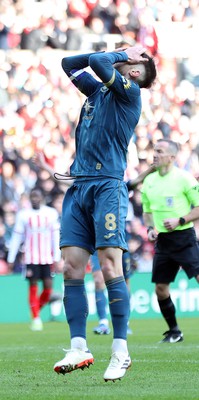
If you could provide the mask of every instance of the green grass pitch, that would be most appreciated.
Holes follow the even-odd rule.
[[[66,322],[45,322],[43,332],[31,332],[28,324],[0,324],[0,400],[7,400],[55,400],[63,400],[67,399],[76,400],[110,399],[115,400],[186,400],[199,400],[199,326],[197,318],[179,319],[180,326],[184,333],[185,342],[174,344],[159,344],[158,342],[162,337],[162,333],[167,329],[163,320],[161,318],[152,320],[132,320],[133,335],[128,336],[128,345],[133,364],[121,381],[104,383],[103,374],[109,362],[112,335],[106,336],[94,335],[92,331],[95,322],[88,322],[88,345],[95,358],[95,364],[88,369],[75,371],[64,376],[56,374],[53,370],[54,363],[63,357],[62,348],[69,348],[68,328]]]

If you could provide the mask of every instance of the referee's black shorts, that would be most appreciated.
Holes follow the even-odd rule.
[[[160,233],[158,236],[157,241],[155,245],[155,253],[153,261],[152,282],[157,283],[169,283],[174,281],[180,267],[185,271],[189,279],[198,275],[199,275],[199,247],[196,236],[195,229],[193,228],[183,230],[179,230],[167,233]]]

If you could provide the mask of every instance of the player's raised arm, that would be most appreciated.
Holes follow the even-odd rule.
[[[81,92],[87,96],[91,95],[95,90],[96,86],[98,83],[96,79],[89,73],[85,70],[89,65],[89,60],[91,53],[88,54],[85,54],[67,57],[63,58],[61,64],[64,71],[67,75],[71,81]]]

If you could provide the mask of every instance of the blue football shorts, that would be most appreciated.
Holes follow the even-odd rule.
[[[63,202],[60,235],[60,248],[67,246],[74,246],[84,248],[92,255],[97,248],[114,247],[127,250],[127,244],[125,238],[125,223],[128,206],[128,192],[125,182],[115,179],[104,179],[76,180],[66,193]]]

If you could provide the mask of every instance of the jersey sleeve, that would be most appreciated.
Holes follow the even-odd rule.
[[[119,97],[121,101],[127,101],[132,102],[134,96],[135,97],[140,96],[140,89],[138,85],[131,80],[127,79],[116,70],[113,65],[119,62],[124,62],[128,60],[128,55],[123,51],[119,52],[100,52],[62,58],[62,68],[72,82],[82,93],[88,97],[102,84],[84,69],[89,66],[95,73],[109,90],[113,91],[115,95]]]
[[[196,179],[190,175],[191,176],[187,176],[185,189],[186,193],[186,195],[191,205],[195,206],[199,206],[199,185]]]
[[[66,57],[62,59],[62,67],[64,71],[70,80],[78,89],[80,91],[85,95],[88,97],[89,96],[95,91],[97,86],[99,83],[91,74],[84,70],[85,67],[86,69],[89,65],[89,58],[92,53],[90,54],[79,55],[68,57]]]
[[[119,52],[103,53],[95,53],[89,56],[89,61],[90,65],[93,70],[105,85],[108,89],[114,92],[115,96],[119,96],[120,100],[132,102],[132,98],[135,97],[140,96],[140,89],[138,85],[134,82],[126,78],[119,73],[114,67],[114,63],[125,62],[128,60],[128,55],[123,51]]]
[[[146,194],[146,180],[144,180],[141,190],[141,200],[144,214],[145,213],[150,213],[152,212],[150,207],[150,203]]]

